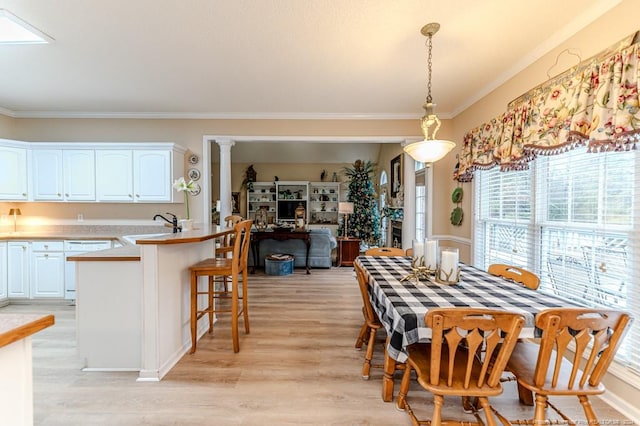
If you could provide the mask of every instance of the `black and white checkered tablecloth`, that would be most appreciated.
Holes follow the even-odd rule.
[[[460,282],[455,285],[446,285],[422,281],[418,284],[413,281],[399,281],[411,272],[410,258],[399,257],[360,256],[355,260],[366,272],[369,279],[372,304],[390,338],[388,350],[389,356],[399,362],[404,362],[407,358],[406,347],[412,343],[429,340],[431,334],[430,329],[426,327],[424,320],[425,315],[430,308],[441,307],[465,307],[501,309],[523,313],[526,321],[520,337],[536,337],[535,316],[539,311],[554,307],[580,307],[574,302],[533,290],[467,265],[461,264]]]

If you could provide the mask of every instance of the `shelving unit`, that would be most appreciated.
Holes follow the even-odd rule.
[[[253,189],[247,190],[247,214],[248,218],[255,219],[255,214],[261,207],[265,207],[268,212],[268,223],[275,223],[277,215],[276,192],[276,185],[272,182],[253,182]]]
[[[308,222],[308,204],[309,182],[303,181],[277,181],[276,184],[277,204],[276,208],[277,216],[277,221],[282,222],[293,222],[295,217],[295,211],[298,206],[302,205],[307,213],[307,224]]]
[[[312,182],[310,185],[308,223],[311,225],[338,225],[339,221],[338,204],[340,197],[340,182]]]
[[[301,204],[305,209],[307,216],[306,221],[309,228],[319,228],[324,227],[336,229],[339,223],[338,203],[340,199],[340,182],[335,182],[280,181],[275,182],[253,182],[253,188],[247,191],[247,217],[255,218],[256,213],[262,206],[268,210],[268,223],[293,222],[296,208]]]

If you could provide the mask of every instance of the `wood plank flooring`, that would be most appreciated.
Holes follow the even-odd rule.
[[[185,356],[160,383],[136,383],[137,372],[105,373],[80,371],[81,363],[76,354],[75,333],[75,307],[66,305],[11,305],[0,309],[0,313],[7,312],[53,313],[57,320],[55,325],[33,336],[35,425],[49,426],[102,425],[410,425],[409,416],[395,408],[395,404],[381,401],[381,369],[372,369],[370,381],[363,381],[360,375],[364,352],[354,350],[355,339],[363,322],[360,297],[352,268],[314,269],[309,276],[300,268],[292,275],[280,277],[258,273],[249,277],[251,334],[244,335],[241,321],[240,352],[233,354],[228,317],[221,317],[213,335],[206,335],[200,340],[195,354]],[[518,405],[514,384],[506,383],[504,394],[492,402],[507,418],[527,418],[531,408]],[[431,397],[414,384],[408,399],[417,414],[429,418],[431,411]],[[623,419],[621,415],[597,399],[593,403],[601,420]],[[445,416],[473,420],[461,411],[458,399],[447,400]],[[571,399],[558,405],[572,407],[568,411],[578,419],[583,419],[577,400]],[[377,362],[381,363],[382,347],[377,347]]]

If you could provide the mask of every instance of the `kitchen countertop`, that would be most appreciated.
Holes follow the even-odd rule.
[[[0,347],[6,346],[12,343],[25,338],[54,324],[55,320],[53,315],[28,314],[0,314]]]
[[[168,229],[166,234],[158,235],[157,227],[149,230],[150,237],[144,237],[145,231],[136,233],[136,245],[131,244],[121,235],[117,235],[113,232],[102,232],[54,231],[43,231],[0,233],[0,241],[45,240],[116,240],[121,243],[122,247],[113,248],[69,256],[66,260],[77,261],[140,261],[140,245],[157,244],[155,245],[192,243],[205,241],[232,232],[233,228],[222,227],[214,225],[202,226],[197,229],[185,232],[172,233]]]
[[[136,240],[136,246],[127,244],[122,247],[98,251],[90,252],[68,257],[67,259],[73,261],[138,261],[141,259],[140,254],[140,245],[157,245],[180,244],[200,242],[209,240],[233,232],[233,228],[223,227],[212,225],[185,232],[171,233],[151,236],[146,238],[142,237]]]

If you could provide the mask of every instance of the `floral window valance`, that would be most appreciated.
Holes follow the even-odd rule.
[[[475,169],[487,169],[499,165],[503,171],[527,169],[529,162],[535,159],[537,155],[554,155],[579,146],[587,145],[590,152],[616,151],[634,149],[640,140],[640,104],[637,85],[640,81],[640,45],[635,34],[619,43],[617,47],[610,49],[536,88],[510,103],[505,113],[470,131],[465,136],[459,163],[458,180],[471,181]]]

